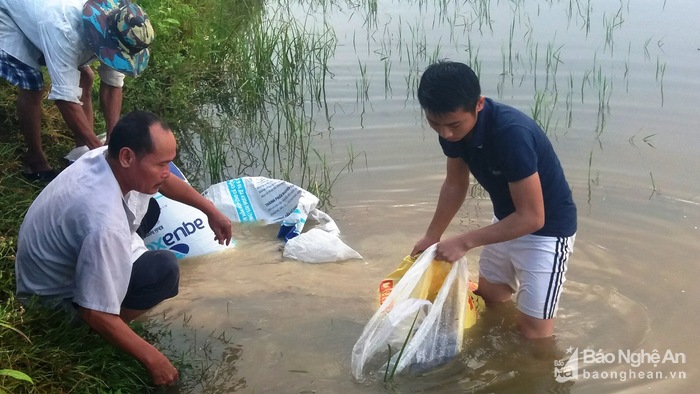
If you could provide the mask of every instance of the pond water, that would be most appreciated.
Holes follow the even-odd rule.
[[[700,41],[696,33],[700,2],[694,1],[449,1],[382,0],[319,5],[301,1],[283,5],[284,11],[304,22],[309,31],[331,25],[338,42],[329,66],[326,95],[329,116],[314,119],[320,134],[315,142],[340,168],[347,160],[348,147],[360,155],[333,188],[333,207],[326,210],[338,223],[344,241],[364,256],[364,260],[315,265],[282,259],[275,226],[234,226],[237,243],[236,249],[182,262],[181,293],[149,314],[154,325],[172,330],[171,353],[183,352],[194,358],[198,376],[185,376],[181,392],[309,393],[458,392],[688,392],[700,384],[700,345],[693,341],[700,318],[697,312],[700,236],[700,183],[696,174],[699,150]],[[377,283],[397,266],[423,233],[432,215],[444,174],[444,159],[434,132],[427,127],[413,94],[421,70],[440,57],[471,64],[479,72],[483,94],[532,114],[545,126],[563,165],[579,211],[579,230],[555,327],[556,346],[565,360],[577,349],[579,357],[579,379],[560,383],[554,380],[554,359],[534,359],[515,333],[510,312],[487,312],[467,335],[466,349],[455,361],[422,375],[399,377],[391,388],[379,380],[356,383],[350,373],[350,351],[376,307]],[[487,225],[493,216],[488,198],[474,192],[445,234],[453,234]],[[649,362],[654,352],[680,354],[679,362]],[[469,269],[474,279],[478,271],[478,249],[468,252]],[[621,358],[620,351],[647,357],[637,364]]]

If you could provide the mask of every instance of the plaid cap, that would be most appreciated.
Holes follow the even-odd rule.
[[[135,77],[139,75],[147,66],[150,53],[149,47],[154,39],[154,32],[149,19],[141,7],[126,0],[88,0],[84,5],[82,18],[87,41],[90,48],[103,63],[119,72]]]

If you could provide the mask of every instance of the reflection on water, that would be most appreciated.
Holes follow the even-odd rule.
[[[182,262],[181,294],[151,313],[152,323],[173,329],[172,352],[195,355],[199,377],[187,377],[182,392],[378,393],[391,392],[600,392],[635,391],[686,392],[700,383],[700,347],[689,341],[697,324],[698,227],[700,223],[700,188],[696,173],[700,134],[696,134],[699,44],[691,40],[700,6],[698,2],[510,1],[289,1],[282,2],[286,13],[271,5],[270,18],[298,17],[310,31],[332,26],[338,42],[324,86],[327,106],[314,124],[320,134],[314,144],[342,167],[348,146],[365,155],[362,165],[355,164],[353,172],[342,176],[334,189],[334,208],[327,210],[340,226],[344,241],[363,255],[365,260],[315,266],[282,259],[275,227],[235,227],[236,250]],[[360,384],[351,380],[349,352],[376,307],[377,282],[396,267],[422,233],[432,215],[444,172],[444,161],[434,133],[426,128],[414,98],[417,78],[428,63],[442,57],[469,63],[480,73],[483,93],[529,113],[548,131],[563,164],[579,210],[579,230],[555,330],[555,342],[545,346],[524,342],[515,334],[512,310],[489,310],[468,334],[465,352],[443,367],[418,375],[400,376],[390,388],[379,379]],[[661,379],[580,379],[557,383],[553,363],[569,356],[572,349],[684,352],[687,363],[631,366],[622,363],[600,364],[579,362],[579,370],[609,372],[631,370],[661,372]],[[492,215],[488,199],[476,190],[446,232],[454,233],[489,224]],[[478,273],[478,250],[468,253],[471,275]],[[678,370],[688,373],[684,379],[673,378]]]
[[[539,340],[524,340],[517,334],[516,319],[516,309],[512,303],[489,310],[481,316],[476,326],[469,330],[465,342],[465,349],[458,358],[440,367],[427,372],[397,379],[391,388],[398,392],[524,392],[552,392],[569,393],[576,381],[556,382],[554,372],[554,362],[570,357],[569,348],[592,349],[636,349],[645,337],[649,323],[645,308],[615,291],[601,286],[569,283],[564,295],[570,302],[560,310],[558,320],[558,333],[553,339]],[[374,376],[376,382],[382,382],[382,373]],[[610,327],[618,327],[613,333]]]

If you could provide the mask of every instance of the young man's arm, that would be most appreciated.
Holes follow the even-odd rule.
[[[206,214],[208,218],[210,227],[214,231],[216,240],[221,244],[229,245],[232,235],[232,229],[230,219],[224,215],[215,207],[213,203],[205,198],[198,192],[188,184],[178,177],[173,175],[168,177],[161,187],[160,192],[165,196],[172,199],[194,207],[200,210]]]
[[[465,162],[460,158],[448,158],[446,165],[446,176],[441,188],[436,209],[430,224],[424,235],[415,245],[411,253],[412,256],[423,251],[433,244],[437,243],[453,218],[464,202],[469,185],[469,169]]]
[[[483,228],[451,237],[439,243],[437,249],[437,258],[448,261],[453,262],[464,256],[467,251],[476,247],[511,240],[534,232],[544,227],[544,203],[539,175],[536,171],[534,174],[519,181],[509,183],[509,189],[515,208],[514,212],[496,223]]]
[[[116,347],[129,354],[139,361],[147,370],[154,384],[159,385],[168,385],[174,383],[178,378],[178,372],[168,359],[154,347],[138,335],[117,315],[107,313],[80,307],[79,310],[79,315],[85,323],[107,341]]]
[[[88,119],[81,105],[73,102],[62,100],[56,100],[55,103],[67,125],[73,132],[77,140],[81,140],[86,144],[88,148],[93,149],[102,146],[102,142],[98,139],[93,130],[93,125]]]

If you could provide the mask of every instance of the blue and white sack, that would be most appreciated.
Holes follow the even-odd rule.
[[[229,245],[221,245],[215,239],[215,234],[208,224],[208,216],[198,209],[168,198],[157,192],[154,197],[160,206],[160,212],[159,220],[144,238],[145,247],[150,250],[170,250],[180,259],[187,257],[195,257],[235,247],[235,241],[231,240]],[[187,182],[187,180],[180,170],[174,164],[170,163],[171,173]]]

